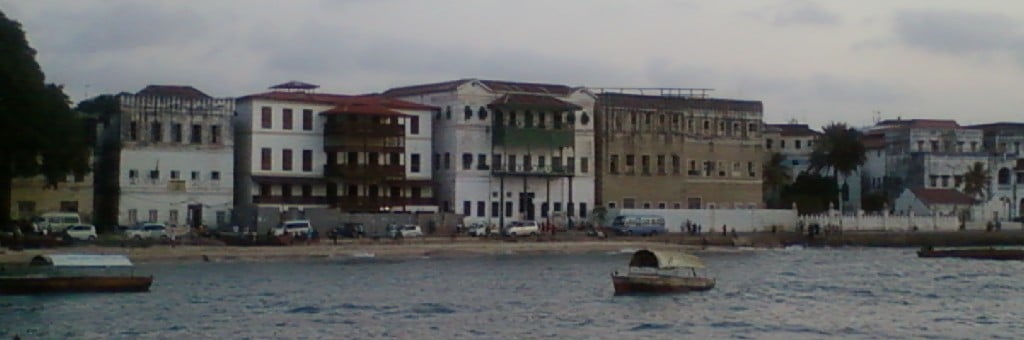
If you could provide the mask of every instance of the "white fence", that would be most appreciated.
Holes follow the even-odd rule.
[[[771,231],[773,226],[779,231],[786,230],[795,230],[798,220],[797,212],[793,210],[753,209],[608,209],[605,225],[610,225],[615,216],[622,215],[656,215],[664,218],[669,232],[682,232],[687,221],[701,226],[704,233],[715,232],[721,232],[723,225],[730,232],[734,230],[740,232]]]

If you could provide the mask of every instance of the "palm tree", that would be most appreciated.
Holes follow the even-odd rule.
[[[816,143],[815,147],[811,154],[809,171],[819,173],[831,170],[837,186],[840,174],[847,177],[861,166],[866,160],[866,150],[861,138],[861,133],[843,123],[833,123],[823,128],[823,133]],[[842,209],[841,198],[838,207]]]
[[[762,165],[762,181],[763,199],[768,207],[778,207],[780,201],[781,189],[792,181],[789,167],[784,164],[786,158],[781,153],[775,152],[768,157]]]
[[[991,178],[987,170],[982,162],[975,162],[971,168],[970,166],[965,174],[964,172],[964,187],[963,192],[968,195],[974,198],[984,197],[984,196],[988,189]]]

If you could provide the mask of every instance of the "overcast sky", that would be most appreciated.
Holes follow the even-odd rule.
[[[817,127],[834,120],[860,125],[871,124],[877,110],[881,118],[957,118],[962,124],[1022,120],[1024,97],[1024,1],[828,1],[794,0],[767,1],[607,0],[477,0],[455,1],[401,0],[246,1],[0,0],[0,11],[23,24],[49,82],[62,83],[75,101],[102,93],[134,92],[149,84],[186,84],[218,97],[238,96],[262,91],[271,85],[294,79],[319,84],[322,92],[354,94],[383,91],[391,87],[464,78],[496,79],[600,87],[686,87],[713,88],[715,97],[764,101],[766,122],[784,122],[794,118]]]

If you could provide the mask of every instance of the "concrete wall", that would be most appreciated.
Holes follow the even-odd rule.
[[[344,213],[337,209],[323,208],[309,208],[302,210],[281,211],[273,207],[259,207],[258,212],[258,221],[257,232],[264,233],[270,229],[276,227],[282,220],[297,219],[307,219],[320,234],[326,236],[327,232],[343,223],[364,223],[370,236],[382,236],[386,226],[390,224],[415,224],[420,225],[424,233],[429,234],[432,225],[434,230],[433,235],[447,235],[454,231],[456,225],[462,221],[461,215],[447,213]]]
[[[830,226],[838,226],[845,231],[910,231],[915,227],[922,231],[955,231],[960,229],[960,222],[957,216],[919,216],[914,214],[900,215],[891,215],[887,213],[880,215],[867,215],[863,214],[839,216],[835,214],[809,215],[801,216],[800,220],[806,225],[817,223],[823,227]],[[969,229],[978,229],[978,224],[971,224]]]
[[[612,220],[615,216],[628,214],[635,215],[656,215],[665,218],[667,229],[671,232],[682,232],[686,221],[703,226],[703,232],[720,232],[724,224],[729,231],[746,232],[769,231],[775,225],[779,231],[786,230],[794,230],[798,222],[797,212],[793,210],[759,209],[608,209],[604,226],[610,226]]]

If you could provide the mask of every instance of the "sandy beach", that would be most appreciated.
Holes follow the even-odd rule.
[[[382,242],[343,243],[335,245],[328,241],[309,245],[250,247],[181,245],[173,247],[166,245],[155,245],[147,247],[117,247],[83,246],[42,249],[27,249],[23,251],[4,250],[0,257],[0,264],[25,264],[34,256],[41,254],[67,253],[84,254],[126,254],[136,263],[197,262],[251,262],[333,258],[377,258],[390,259],[430,257],[435,258],[493,255],[563,254],[618,251],[648,248],[687,250],[696,250],[700,247],[671,244],[663,242],[635,241],[629,240],[536,242],[532,241],[506,242],[502,241],[465,239],[457,241],[439,240],[423,240],[402,243]]]

